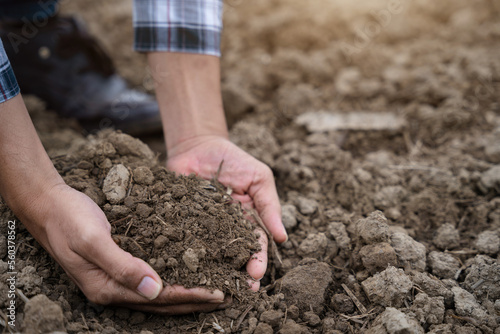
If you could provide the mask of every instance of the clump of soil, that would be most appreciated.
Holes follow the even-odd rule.
[[[177,175],[158,164],[152,151],[140,141],[122,133],[106,131],[94,137],[79,150],[57,161],[57,167],[69,185],[85,192],[100,204],[111,223],[113,238],[120,247],[147,262],[155,269],[167,285],[179,284],[188,288],[198,286],[225,291],[238,296],[246,290],[248,275],[240,270],[260,248],[254,231],[255,225],[245,218],[240,203],[232,199],[217,180],[207,181],[193,175],[187,176]]]

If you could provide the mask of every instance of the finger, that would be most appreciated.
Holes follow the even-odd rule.
[[[261,246],[261,251],[254,254],[248,262],[246,266],[247,271],[251,277],[258,281],[263,278],[267,268],[268,258],[268,239],[266,234],[261,228],[257,228],[256,231],[259,235],[258,241]]]
[[[83,252],[80,248],[79,254],[90,262],[95,264],[110,276],[110,278],[124,287],[149,300],[155,299],[160,293],[162,289],[162,281],[158,275],[147,263],[140,259],[134,257],[129,253],[119,248],[109,235],[102,235],[94,236],[94,239],[89,248],[88,242],[84,243]],[[116,286],[111,284],[107,284],[108,290]]]
[[[122,304],[122,306],[141,311],[154,313],[166,315],[176,315],[189,314],[195,312],[211,312],[225,307],[217,304],[210,304],[185,304],[165,306],[146,305],[128,304]]]
[[[248,279],[247,281],[249,285],[251,290],[255,292],[257,292],[259,290],[260,286],[260,281],[257,281],[252,279]]]
[[[206,289],[200,288],[195,288],[187,289],[182,286],[178,285],[174,285],[165,287],[154,303],[159,303],[167,305],[178,304],[212,303],[219,304],[224,302],[224,294],[222,291],[218,290],[211,291]]]
[[[254,204],[261,218],[276,242],[283,242],[287,240],[287,234],[281,219],[281,208],[274,180],[274,176],[269,168],[265,167],[262,172],[256,174],[256,177],[252,185],[249,189],[249,194],[253,199]]]

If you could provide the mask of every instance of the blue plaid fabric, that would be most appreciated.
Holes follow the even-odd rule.
[[[10,99],[19,94],[20,90],[16,80],[12,69],[10,63],[4,50],[2,41],[0,39],[0,103],[4,102]]]
[[[135,33],[134,46],[135,50],[143,52],[160,51],[195,53],[220,56],[220,36],[222,28],[222,0],[134,0],[134,15],[133,19]]]

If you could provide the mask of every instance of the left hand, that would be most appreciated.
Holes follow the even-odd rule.
[[[283,242],[287,240],[287,234],[281,220],[281,208],[272,172],[270,168],[233,144],[226,137],[211,135],[193,137],[182,141],[168,151],[167,169],[186,175],[193,173],[205,179],[210,179],[215,176],[222,161],[224,160],[218,181],[233,189],[232,197],[240,201],[244,208],[255,208],[267,228],[276,242]],[[252,290],[257,291],[260,286],[260,281],[267,270],[267,256],[268,240],[265,232],[258,228],[260,236],[259,241],[262,247],[262,251],[256,254],[247,264],[246,268],[250,276],[257,281],[250,283]]]

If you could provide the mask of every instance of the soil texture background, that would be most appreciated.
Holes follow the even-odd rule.
[[[225,2],[222,67],[223,95],[232,141],[273,168],[289,240],[278,247],[282,262],[271,260],[259,292],[249,295],[245,289],[244,263],[258,248],[253,227],[239,207],[215,180],[202,181],[193,176],[178,178],[163,168],[165,155],[160,135],[142,138],[147,144],[118,132],[85,133],[74,121],[61,119],[35,98],[25,98],[39,135],[60,173],[70,185],[90,196],[105,211],[119,245],[149,262],[166,282],[221,289],[237,297],[229,308],[208,314],[168,317],[91,304],[56,264],[19,223],[17,263],[18,287],[30,302],[19,301],[18,325],[26,332],[63,330],[69,333],[241,333],[248,334],[293,333],[331,334],[344,333],[500,333],[500,9],[500,2],[494,0],[392,1],[364,1],[230,0]],[[63,2],[63,13],[77,13],[86,19],[131,85],[151,93],[155,89],[144,55],[132,52],[131,0],[87,1]],[[318,118],[319,111],[349,115],[364,112],[377,117],[388,115],[401,121],[401,127],[374,130],[357,129],[325,130],[322,122],[302,123],[303,117]],[[15,217],[0,201],[0,282],[6,281],[5,223]],[[0,285],[0,310],[5,310],[7,299],[6,285]]]

